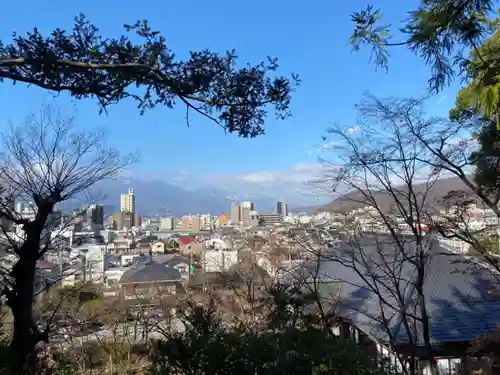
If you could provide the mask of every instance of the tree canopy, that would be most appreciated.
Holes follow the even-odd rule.
[[[93,97],[97,99],[101,110],[105,111],[108,106],[128,98],[136,100],[141,114],[161,104],[171,109],[178,101],[186,106],[186,120],[189,126],[189,114],[193,111],[217,123],[226,131],[244,137],[254,137],[264,134],[264,123],[270,106],[274,108],[277,117],[282,119],[288,117],[292,93],[299,81],[296,75],[285,77],[274,74],[278,68],[277,59],[269,57],[267,61],[238,68],[235,51],[220,54],[206,50],[190,53],[186,60],[177,59],[168,46],[165,37],[151,28],[147,21],[139,21],[132,25],[124,25],[125,31],[135,33],[135,38],[125,35],[115,38],[104,38],[96,27],[82,14],[76,17],[72,32],[57,28],[45,37],[37,28],[23,35],[14,33],[11,43],[0,42],[0,80],[26,83],[56,92],[68,92],[77,99]],[[136,42],[138,36],[140,43]]]
[[[479,114],[488,118],[497,117],[500,103],[500,55],[499,30],[495,30],[497,31],[481,45],[476,48],[472,51],[468,60],[467,73],[468,84],[458,92],[456,103],[456,108],[452,109],[450,115],[457,120]]]
[[[498,18],[494,17],[494,7],[496,3],[492,0],[464,0],[460,1],[448,0],[422,0],[417,9],[410,10],[401,27],[395,29],[391,24],[383,24],[383,18],[380,10],[370,6],[360,12],[354,13],[351,17],[356,26],[350,41],[356,51],[364,44],[371,46],[373,60],[377,66],[388,68],[389,47],[403,46],[419,56],[431,69],[429,88],[433,94],[439,92],[456,77],[463,77],[465,84],[457,95],[455,108],[451,108],[450,115],[451,120],[469,122],[468,133],[473,133],[479,146],[470,156],[470,160],[475,167],[475,181],[489,197],[498,202],[500,195],[498,188],[500,159],[498,144],[500,125],[499,117],[500,105],[500,39]]]
[[[353,13],[351,18],[355,24],[355,28],[350,40],[355,50],[359,50],[363,44],[372,47],[372,60],[376,65],[387,69],[389,62],[389,47],[404,46],[421,58],[425,63],[431,67],[431,76],[429,80],[429,87],[432,92],[437,92],[444,88],[455,77],[470,70],[472,60],[467,57],[468,50],[475,51],[491,34],[494,29],[496,21],[489,18],[493,11],[495,2],[491,0],[421,0],[419,7],[409,11],[399,27],[384,22],[381,10],[370,5],[364,10]]]

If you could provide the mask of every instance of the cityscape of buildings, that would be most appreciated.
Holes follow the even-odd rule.
[[[86,217],[93,216],[92,224],[98,227],[118,230],[129,229],[136,227],[141,227],[158,228],[159,230],[193,232],[208,231],[229,225],[237,227],[280,224],[285,222],[289,213],[286,201],[277,201],[274,211],[270,212],[258,212],[253,201],[233,202],[227,213],[218,214],[208,213],[202,213],[185,215],[178,217],[171,216],[147,218],[142,219],[138,214],[136,208],[136,195],[131,187],[128,192],[120,195],[120,211],[111,214],[107,223],[104,219],[103,207],[98,205],[94,205],[88,208],[88,213]]]
[[[3,116],[18,118],[26,106],[48,93],[58,94],[83,116],[83,128],[57,104],[45,103],[3,134],[0,207],[1,327],[2,371],[14,375],[221,375],[237,373],[271,375],[500,375],[500,299],[499,84],[496,49],[500,26],[493,1],[422,1],[415,3],[370,4],[321,2],[269,3],[265,8],[234,3],[187,3],[138,5],[103,3],[6,3],[4,39],[0,46],[0,82],[12,82],[18,88],[3,92]],[[191,126],[191,115],[198,116],[195,133],[149,126],[164,121],[167,109],[175,112],[165,121]],[[285,199],[298,200],[302,191],[325,205],[298,210],[290,209]],[[112,201],[76,203],[99,187],[112,193]],[[114,104],[113,117],[96,119],[86,107],[72,102],[91,99],[101,115]],[[381,79],[363,68],[362,58],[389,73]],[[118,17],[140,15],[140,20],[117,31]],[[351,50],[372,49],[369,57],[343,55],[347,43]],[[98,123],[112,128],[110,143],[105,144]],[[51,27],[53,21],[63,20],[71,9],[74,23]],[[221,135],[210,135],[203,122],[219,127]],[[319,130],[330,116],[337,118],[333,126]],[[134,102],[138,111],[129,111],[123,101]],[[140,166],[138,155],[131,147],[146,155]],[[258,27],[257,18],[274,29]],[[18,25],[30,25],[30,31],[17,30]],[[268,60],[257,57],[264,47]],[[283,119],[287,130],[274,126]],[[265,141],[249,142],[267,133]],[[104,24],[94,24],[87,14]],[[238,56],[230,47],[237,43]]]
[[[359,232],[389,234],[388,224],[380,219],[379,212],[373,207],[350,208],[347,212],[290,213],[286,201],[277,201],[272,212],[260,211],[252,201],[232,202],[227,213],[216,214],[210,213],[187,215],[179,217],[140,217],[136,207],[136,195],[133,188],[120,195],[120,211],[107,215],[102,205],[94,204],[72,213],[53,212],[44,231],[47,247],[42,258],[37,262],[35,293],[42,296],[48,285],[56,284],[62,287],[72,287],[86,283],[97,284],[107,298],[116,298],[130,310],[143,309],[144,300],[148,300],[148,312],[158,315],[167,297],[172,299],[169,312],[175,318],[179,307],[176,301],[183,296],[202,295],[213,288],[227,297],[231,290],[219,275],[229,275],[232,281],[242,277],[250,265],[259,269],[266,279],[281,282],[310,266],[314,256],[326,247],[331,250],[341,242],[339,235]],[[470,228],[495,231],[498,226],[498,218],[491,209],[471,204],[467,208],[466,225]],[[436,237],[439,251],[468,256],[469,245],[461,240]],[[395,214],[390,216],[393,227],[400,235],[413,234],[407,220]],[[14,209],[20,216],[32,220],[37,213],[31,202],[18,202]],[[435,211],[431,219],[436,223],[459,216],[455,206]],[[6,253],[0,257],[0,266],[9,269],[16,261],[16,254]],[[87,340],[102,339],[109,331],[104,326],[91,334],[79,333]],[[3,229],[11,232],[10,239],[23,239],[22,225],[11,225]],[[57,330],[51,340],[65,346],[67,331]],[[442,257],[439,267],[456,267],[450,258]],[[452,279],[451,288],[460,288],[466,283],[461,279]],[[425,234],[431,228],[422,222],[419,229]],[[257,288],[261,287],[262,280],[253,280]],[[135,332],[136,341],[145,340],[145,333],[139,338]],[[155,332],[147,332],[150,338]],[[330,270],[331,275],[338,271]]]

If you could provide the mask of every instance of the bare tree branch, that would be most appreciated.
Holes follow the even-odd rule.
[[[13,239],[11,234],[5,233],[11,248],[18,257],[9,274],[11,285],[4,288],[3,293],[14,317],[14,332],[11,346],[13,372],[22,373],[26,357],[32,352],[41,336],[33,320],[33,303],[36,263],[46,250],[53,224],[51,218],[58,205],[62,202],[80,197],[90,188],[100,181],[114,177],[118,171],[136,160],[136,155],[121,157],[116,150],[103,147],[103,134],[91,132],[80,132],[76,127],[72,117],[66,119],[55,109],[44,106],[38,114],[31,114],[21,126],[12,126],[9,133],[3,135],[4,141],[0,156],[0,180],[3,191],[3,216],[21,227],[24,234],[22,238]],[[15,201],[31,201],[34,209],[32,215],[28,218],[21,212],[16,212]]]

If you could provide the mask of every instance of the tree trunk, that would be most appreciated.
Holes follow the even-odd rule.
[[[37,343],[44,340],[48,342],[48,338],[41,335],[33,319],[33,312],[36,263],[40,256],[40,248],[41,236],[49,215],[53,208],[53,204],[38,206],[38,211],[35,220],[28,224],[24,225],[24,230],[26,235],[25,240],[18,250],[19,259],[13,267],[10,275],[14,282],[12,289],[7,294],[7,304],[12,310],[14,326],[13,333],[13,337],[9,347],[10,355],[10,373],[13,375],[22,375],[30,373],[29,360],[34,351]]]
[[[38,331],[33,321],[32,310],[33,306],[36,258],[26,256],[19,259],[13,269],[12,275],[15,282],[15,289],[12,291],[12,295],[9,299],[8,303],[12,311],[14,324],[13,337],[10,347],[11,373],[16,375],[20,375],[28,372],[26,366],[29,355],[33,352],[38,341]]]
[[[427,353],[427,356],[429,360],[429,366],[431,375],[439,375],[439,371],[438,367],[437,362],[434,357],[434,352],[431,341],[430,322],[425,303],[425,298],[423,293],[421,289],[418,291],[419,295],[419,300],[422,319],[423,337]]]

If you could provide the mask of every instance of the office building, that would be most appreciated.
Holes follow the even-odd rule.
[[[138,227],[141,223],[141,219],[138,215],[133,215],[129,212],[125,211],[115,212],[111,217],[111,228],[119,230],[125,229],[129,229],[135,226]]]
[[[270,213],[259,213],[258,216],[258,224],[261,225],[272,225],[279,224],[283,223],[283,217],[281,214],[269,212]],[[254,223],[251,224],[255,225]]]
[[[133,214],[131,215],[135,215],[135,197],[134,192],[132,188],[130,188],[127,194],[122,194],[120,197],[120,211],[123,212],[127,212]]]
[[[134,215],[133,220],[133,226],[136,227],[140,227],[142,223],[142,218],[140,216],[136,215]]]
[[[174,231],[181,231],[182,229],[182,219],[176,218],[174,220]]]
[[[182,231],[194,232],[198,232],[202,229],[204,222],[201,217],[197,216],[183,216],[181,222],[181,227]]]
[[[175,219],[171,217],[162,217],[160,220],[160,230],[173,230],[174,228],[175,223]]]
[[[240,222],[240,206],[233,202],[231,205],[230,219],[232,225],[238,225]]]
[[[244,201],[240,203],[240,222],[243,222],[244,225],[250,225],[251,216],[250,213],[255,210],[254,209],[254,203],[250,201]]]
[[[101,205],[93,204],[88,207],[86,211],[87,222],[89,223],[96,228],[101,229],[103,229],[104,225],[104,207]]]
[[[133,224],[133,218],[132,214],[128,211],[121,211],[113,215],[113,219],[115,220],[116,224],[118,230],[124,229],[128,229],[132,228]]]
[[[286,217],[288,214],[288,209],[287,205],[285,201],[278,201],[277,204],[276,209],[276,213],[282,216],[282,217]]]
[[[217,219],[217,226],[220,227],[224,227],[228,225],[229,221],[229,219],[227,215],[219,215]]]
[[[198,215],[200,220],[200,226],[201,230],[211,230],[213,226],[211,214],[203,214],[202,215]]]

